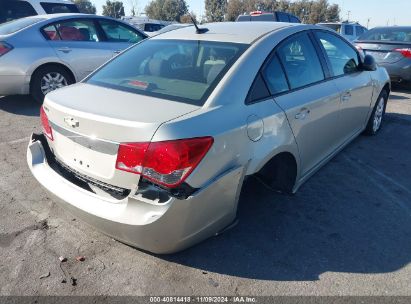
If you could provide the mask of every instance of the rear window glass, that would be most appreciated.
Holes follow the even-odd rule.
[[[341,25],[337,24],[318,24],[321,26],[329,28],[333,30],[338,33],[341,33]]]
[[[47,14],[69,13],[79,13],[79,11],[75,4],[70,4],[50,3],[40,2],[41,5]]]
[[[135,46],[109,63],[90,77],[86,82],[88,83],[139,94],[179,101],[202,106],[220,79],[244,51],[248,45],[243,44],[203,41],[167,40],[159,40],[147,40]]]
[[[372,41],[377,41],[400,42],[404,42],[411,43],[411,28],[404,28],[396,27],[394,28],[379,28],[373,29],[365,33],[359,37],[359,40]]]
[[[289,22],[289,18],[288,14],[280,12],[277,12],[277,17],[279,22]]]
[[[164,26],[165,25],[160,24],[146,23],[144,27],[144,31],[149,32],[153,32],[161,30]]]
[[[2,23],[25,17],[37,15],[37,14],[33,7],[28,2],[24,1],[1,1],[0,8],[0,23]]]
[[[354,27],[350,25],[345,25],[345,30],[344,28],[345,34],[346,35],[350,35],[348,36],[354,35]]]
[[[20,30],[39,22],[45,20],[44,18],[22,18],[24,19],[20,19],[5,23],[0,25],[0,35],[6,35],[14,33]]]

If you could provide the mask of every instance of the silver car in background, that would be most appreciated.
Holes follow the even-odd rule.
[[[361,57],[356,48],[335,32],[315,26],[268,22],[209,23],[202,30],[189,27],[168,32],[149,39],[129,49],[102,67],[80,83],[48,94],[40,111],[44,134],[33,134],[27,150],[27,161],[33,175],[57,200],[78,216],[118,240],[155,253],[169,253],[181,250],[222,231],[235,220],[239,196],[245,177],[255,175],[276,190],[286,193],[294,192],[323,165],[361,133],[376,134],[381,126],[390,90],[389,78],[385,69],[377,67],[371,56]]]
[[[53,15],[42,15],[24,18],[5,23],[0,25],[0,95],[32,94],[37,101],[42,102],[46,93],[81,80],[101,65],[135,43],[139,42],[147,37],[144,33],[123,22],[106,17],[82,14],[57,14]]]

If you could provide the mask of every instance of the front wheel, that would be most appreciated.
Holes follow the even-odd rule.
[[[380,95],[375,105],[372,113],[368,122],[364,133],[371,136],[377,134],[380,129],[381,129],[386,109],[386,105],[388,100],[388,94],[384,89]]]
[[[70,74],[62,67],[55,65],[49,65],[51,66],[46,66],[39,69],[33,74],[30,86],[30,92],[33,97],[37,102],[42,103],[46,94],[50,92],[63,87],[74,83],[74,80]]]

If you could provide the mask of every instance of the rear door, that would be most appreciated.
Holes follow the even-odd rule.
[[[56,22],[43,28],[44,35],[49,41],[49,45],[53,48],[60,59],[73,69],[77,77],[77,80],[81,80],[113,56],[113,51],[111,46],[101,43],[102,37],[99,33],[93,19],[90,18],[86,19],[70,19]]]
[[[284,69],[290,91],[275,95],[275,101],[285,112],[294,134],[299,149],[303,175],[307,174],[318,164],[334,151],[341,142],[341,138],[338,137],[338,123],[340,96],[338,89],[331,81],[327,81],[327,74],[325,62],[319,56],[310,36],[307,32],[290,37],[277,48],[278,63],[273,62],[272,68],[264,73],[271,90],[283,90],[283,81],[278,80],[276,71],[280,67]]]
[[[315,34],[322,48],[327,59],[328,65],[334,79],[333,81],[341,92],[340,111],[340,126],[338,130],[343,138],[348,139],[363,129],[365,125],[370,108],[373,91],[372,81],[370,72],[362,71],[359,67],[360,62],[358,53],[352,45],[348,43],[338,36],[328,32],[322,31],[316,31]]]
[[[111,49],[113,53],[113,56],[118,54],[125,49],[136,43],[140,42],[146,38],[144,34],[133,28],[122,23],[113,20],[103,19],[98,19],[98,23],[102,30],[104,37],[104,42],[102,42],[106,47]]]

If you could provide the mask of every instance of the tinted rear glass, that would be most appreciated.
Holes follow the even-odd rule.
[[[37,14],[33,7],[28,2],[24,1],[4,1],[0,0],[0,23],[2,23],[25,17],[37,15]]]
[[[41,5],[47,14],[69,13],[79,13],[79,11],[75,4],[70,4],[51,3],[47,3],[41,2]]]
[[[379,28],[373,29],[367,32],[360,36],[358,40],[372,41],[376,41],[399,42],[404,42],[411,43],[411,28],[406,28],[396,27],[394,28]]]
[[[5,23],[0,25],[0,35],[6,35],[11,34],[29,26],[41,21],[46,20],[43,18],[22,18],[24,19],[20,19]]]
[[[337,33],[341,33],[341,25],[337,24],[318,24],[321,26],[329,28],[337,32]]]
[[[149,96],[157,97],[202,106],[221,78],[244,51],[248,45],[231,43],[202,41],[168,40],[147,40],[132,48],[109,63],[85,81],[92,84]]]

